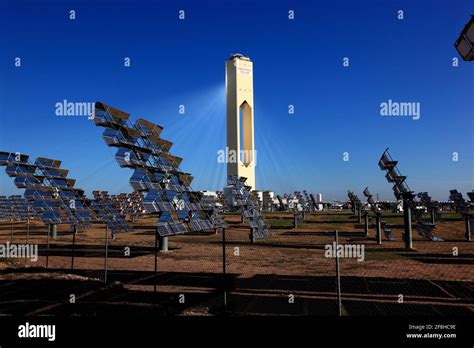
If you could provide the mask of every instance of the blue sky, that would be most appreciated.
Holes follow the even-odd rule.
[[[376,164],[381,154],[388,146],[413,191],[429,191],[435,199],[447,200],[449,189],[455,188],[464,193],[473,189],[474,65],[460,60],[457,68],[452,67],[452,58],[459,56],[452,45],[474,9],[472,1],[289,1],[259,2],[246,1],[42,1],[1,1],[0,13],[0,149],[59,159],[88,195],[94,189],[129,193],[130,170],[118,168],[113,156],[115,151],[107,147],[101,137],[101,130],[85,117],[57,117],[54,104],[65,99],[72,101],[102,101],[132,114],[132,118],[142,117],[164,126],[163,137],[175,143],[170,153],[184,158],[182,170],[193,173],[193,189],[222,190],[226,176],[226,165],[217,163],[217,151],[225,147],[225,62],[231,53],[239,52],[249,56],[254,63],[255,139],[258,153],[257,188],[273,190],[282,193],[305,189],[329,199],[346,199],[347,188],[359,194],[367,186],[382,199],[393,199],[391,188]],[[421,103],[421,116],[418,122],[406,117],[380,117],[380,103],[389,100]],[[18,194],[11,179],[4,174],[0,178],[0,194]],[[123,67],[123,57],[131,57],[131,68]],[[342,67],[342,57],[350,57],[350,68]],[[15,56],[22,59],[21,69],[14,66]],[[187,107],[184,116],[177,111],[180,103]],[[178,12],[185,9],[186,20],[178,20]],[[289,9],[295,10],[295,21],[288,20]],[[288,104],[295,105],[295,115],[288,114]],[[76,10],[76,20],[69,20],[70,9]],[[459,152],[459,162],[452,161],[452,152]],[[404,20],[398,20],[396,12],[404,10]],[[349,162],[343,162],[343,152],[349,152]]]

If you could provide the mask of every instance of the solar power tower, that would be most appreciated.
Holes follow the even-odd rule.
[[[468,241],[472,241],[471,234],[472,206],[474,202],[474,192],[468,192],[467,194],[471,202],[467,202],[464,198],[461,193],[454,189],[450,191],[449,200],[453,202],[457,213],[462,215],[465,221],[465,236]]]
[[[352,206],[353,213],[358,215],[358,220],[360,224],[361,222],[361,215],[362,205],[360,200],[357,195],[352,192],[353,191],[348,190],[348,197],[351,203],[351,208]]]
[[[139,118],[135,123],[131,123],[129,114],[100,102],[96,102],[95,107],[94,121],[96,125],[104,128],[103,138],[108,146],[117,148],[115,158],[120,167],[131,168],[134,172],[129,182],[134,190],[145,194],[143,203],[147,213],[158,215],[156,230],[161,250],[167,250],[168,237],[191,232],[213,230],[214,226],[200,203],[202,196],[201,192],[193,192],[190,187],[193,178],[190,174],[182,172],[179,168],[182,158],[169,154],[172,143],[160,137],[162,127],[144,119]]]
[[[255,174],[256,156],[254,138],[254,111],[253,88],[253,63],[249,58],[239,54],[232,54],[228,61],[226,61],[226,114],[227,142],[228,149],[238,155],[237,161],[229,160],[227,164],[227,176],[233,175],[247,178],[247,185],[252,187],[253,191],[256,189],[255,180]]]
[[[258,203],[256,198],[251,196],[251,187],[246,185],[246,178],[233,175],[229,175],[226,189],[231,192],[231,196],[227,199],[232,200],[231,205],[239,209],[243,220],[248,220],[250,229],[249,238],[253,244],[258,239],[262,239],[271,235],[258,208]]]

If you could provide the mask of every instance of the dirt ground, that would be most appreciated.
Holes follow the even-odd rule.
[[[69,226],[59,226],[57,239],[51,239],[48,253],[46,245],[46,226],[37,220],[30,223],[28,242],[39,245],[40,256],[37,262],[15,259],[0,260],[0,315],[20,314],[113,315],[188,315],[211,315],[226,312],[237,315],[337,315],[336,288],[336,259],[325,257],[325,246],[334,242],[334,230],[338,231],[340,244],[359,244],[364,246],[365,256],[363,262],[353,258],[340,258],[340,267],[343,315],[375,315],[438,314],[472,315],[474,310],[474,246],[464,238],[464,222],[454,215],[445,215],[446,222],[437,222],[435,232],[445,241],[435,242],[423,240],[413,227],[414,251],[405,251],[402,239],[403,225],[402,216],[387,213],[385,219],[393,228],[393,235],[398,241],[387,241],[384,236],[382,245],[376,244],[374,221],[370,225],[369,238],[365,238],[364,226],[349,212],[330,212],[310,214],[295,230],[292,213],[265,213],[266,220],[272,227],[272,236],[253,244],[249,243],[248,230],[237,215],[225,215],[229,226],[226,230],[226,277],[222,273],[222,232],[175,236],[169,239],[169,251],[159,253],[157,259],[158,274],[154,274],[154,217],[145,218],[134,222],[134,232],[121,234],[109,240],[108,255],[108,286],[104,284],[105,225],[97,224],[77,235],[73,254],[72,249],[73,238]],[[12,235],[11,222],[0,222],[0,242],[27,243],[27,226],[25,222],[14,222]],[[70,295],[75,294],[76,303],[71,304]],[[48,254],[48,269],[45,268]]]

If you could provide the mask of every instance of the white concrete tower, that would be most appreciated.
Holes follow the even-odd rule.
[[[246,184],[250,186],[255,190],[255,172],[256,154],[254,148],[254,114],[253,91],[253,65],[249,58],[239,54],[232,54],[230,58],[226,63],[226,102],[227,124],[227,145],[229,155],[227,159],[227,174],[242,176],[247,178]]]

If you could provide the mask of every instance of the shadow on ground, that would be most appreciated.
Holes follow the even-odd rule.
[[[91,277],[92,270],[78,270],[73,272],[63,269],[47,270],[39,268],[9,269],[0,272],[0,313],[4,315],[27,315],[92,316],[122,318],[186,315],[218,315],[223,313],[224,287],[227,291],[227,315],[312,315],[337,316],[336,286],[334,277],[324,276],[292,276],[259,274],[249,277],[242,277],[237,274],[228,274],[225,279],[221,274],[209,273],[161,272],[154,276],[153,272],[135,271],[112,271],[108,273],[109,281],[107,286],[100,280],[103,271],[96,271],[96,280]],[[472,315],[474,306],[474,282],[437,281],[405,279],[350,277],[341,277],[343,313],[350,316],[415,315]],[[76,303],[70,303],[71,293],[76,297]],[[399,294],[403,295],[403,303],[399,303]],[[157,292],[152,291],[156,282]]]

